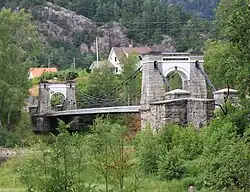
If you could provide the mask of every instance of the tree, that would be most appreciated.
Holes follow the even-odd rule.
[[[90,107],[103,106],[118,105],[119,99],[119,92],[114,89],[119,85],[120,81],[120,79],[115,75],[114,75],[112,71],[106,68],[101,68],[99,69],[95,69],[91,74],[90,72],[89,76],[85,82],[80,86],[82,87],[81,92],[85,93],[81,94],[81,93],[78,95],[80,103],[82,106],[80,107]],[[88,97],[85,95],[83,95],[86,94],[90,96],[92,97]]]
[[[137,191],[140,184],[138,174],[136,170],[136,164],[131,162],[132,156],[131,149],[128,148],[128,140],[126,137],[127,128],[116,123],[111,123],[108,119],[104,119],[98,118],[92,127],[92,135],[88,138],[89,140],[91,164],[93,168],[97,171],[97,174],[101,176],[101,181],[105,186],[105,192],[114,191],[121,191],[119,192],[128,191]],[[135,181],[131,181],[125,182],[125,178],[130,175],[135,174]]]
[[[249,6],[247,0],[235,0],[229,1],[225,0],[221,2],[217,12],[217,22],[219,38],[221,41],[217,40],[207,45],[205,61],[211,77],[219,81],[223,80],[224,83],[234,86],[239,90],[242,96],[247,96],[250,92],[250,77],[249,79],[250,68],[249,64],[250,60],[249,47],[250,49],[250,30],[249,32],[250,24],[249,22],[250,18],[250,11]]]
[[[199,175],[198,179],[203,189],[207,189],[210,191],[249,191],[250,187],[249,185],[250,179],[250,172],[249,139],[248,141],[249,135],[245,134],[249,131],[248,125],[244,132],[245,132],[242,137],[241,133],[238,133],[237,129],[243,128],[241,124],[238,124],[239,116],[243,121],[246,117],[245,113],[241,109],[241,107],[237,108],[237,112],[229,117],[219,117],[212,122],[203,132],[203,136],[204,146],[203,153],[199,162]]]
[[[135,104],[137,99],[137,97],[140,93],[140,84],[141,86],[140,80],[140,76],[137,75],[137,76],[132,77],[129,82],[125,85],[124,98],[125,102],[126,100],[128,104]],[[124,80],[128,79],[136,70],[138,66],[139,60],[138,55],[134,53],[130,54],[129,53],[128,57],[125,56],[123,57],[121,62],[123,66],[123,70],[122,75]]]
[[[63,121],[59,121],[59,125],[58,130],[60,134],[56,136],[52,135],[54,142],[50,145],[42,143],[39,144],[32,153],[32,155],[26,155],[25,160],[20,163],[23,165],[18,168],[21,176],[21,180],[27,187],[28,191],[33,191],[42,192],[47,191],[60,192],[79,191],[88,192],[95,191],[94,186],[86,181],[86,177],[84,175],[86,172],[87,149],[85,141],[82,136],[81,136],[76,133],[72,135],[67,131],[70,125],[66,125]]]
[[[35,59],[38,54],[39,46],[39,42],[35,28],[31,22],[31,16],[27,14],[22,10],[18,12],[13,12],[9,9],[3,9],[0,13],[0,69],[1,73],[0,80],[0,124],[5,125],[7,124],[9,130],[12,122],[12,118],[17,115],[17,113],[21,111],[24,104],[24,100],[28,93],[29,84],[28,75],[28,70],[31,65],[37,61]]]

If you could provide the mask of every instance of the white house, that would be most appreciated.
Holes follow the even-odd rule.
[[[121,60],[124,56],[128,57],[129,54],[134,53],[139,54],[137,55],[141,56],[150,52],[152,50],[148,47],[112,47],[108,59],[109,67],[110,69],[111,67],[115,74],[120,74],[122,71],[122,65]],[[98,65],[96,61],[95,62],[94,61],[90,67],[91,70],[101,67],[102,63],[101,64],[99,60]]]

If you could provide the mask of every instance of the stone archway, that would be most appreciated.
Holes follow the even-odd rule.
[[[63,105],[66,99],[65,95],[64,94],[60,92],[57,92],[52,94],[50,100],[52,108],[53,107],[60,106],[58,105]]]
[[[189,86],[188,85],[189,76],[187,72],[183,69],[176,67],[171,67],[173,68],[169,68],[164,74],[165,78],[166,77],[170,84],[173,90],[174,89],[179,89],[188,90]],[[177,88],[176,86],[172,84],[171,79],[171,77],[169,78],[168,79],[169,75],[174,74],[174,73],[177,74],[177,78],[176,78],[178,81],[178,76],[180,78],[181,82],[181,86],[177,85]],[[179,85],[179,82],[178,83]]]
[[[39,85],[39,101],[38,110],[39,114],[41,114],[49,112],[53,106],[52,104],[54,101],[51,102],[51,98],[53,101],[53,95],[57,94],[59,98],[55,99],[60,101],[58,101],[54,102],[57,104],[57,102],[62,103],[62,99],[63,101],[63,105],[62,109],[65,110],[69,110],[76,109],[76,105],[75,86],[75,82],[71,81],[68,81],[64,83],[60,83],[40,82]]]

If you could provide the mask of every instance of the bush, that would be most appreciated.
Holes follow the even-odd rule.
[[[183,166],[182,167],[184,160],[183,156],[184,152],[182,149],[175,147],[173,149],[162,154],[162,152],[159,156],[158,167],[158,173],[161,179],[165,179],[169,180],[176,179],[181,179],[184,174],[184,170],[185,170]]]
[[[31,120],[29,114],[25,112],[22,112],[18,115],[20,115],[18,118],[18,122],[14,125],[13,126],[13,130],[8,130],[5,128],[0,129],[0,146],[7,147],[26,146],[31,146],[37,142],[38,141],[32,131],[32,125]]]
[[[86,150],[84,146],[84,140],[77,134],[70,135],[67,131],[68,126],[61,121],[60,120],[58,129],[61,133],[57,136],[54,136],[56,141],[50,145],[40,144],[35,150],[33,154],[30,154],[20,167],[19,172],[21,176],[21,180],[27,187],[29,191],[35,191],[40,192],[47,191],[56,192],[77,191],[81,191],[85,192],[93,190],[93,187],[85,182],[85,178],[83,174],[86,170]]]
[[[204,190],[213,191],[242,191],[240,190],[249,191],[250,189],[250,157],[249,152],[250,148],[249,146],[247,133],[243,138],[238,133],[238,128],[231,120],[231,118],[226,118],[222,119],[220,118],[213,121],[204,132],[204,150],[202,155],[200,159],[199,168],[200,168],[199,181],[200,184]]]
[[[159,146],[158,148],[159,143],[157,143],[157,136],[153,134],[150,127],[148,126],[147,128],[138,134],[135,144],[136,146],[137,155],[139,159],[141,169],[143,170],[145,174],[156,174],[158,171],[159,151]]]
[[[185,167],[185,162],[188,161],[197,159],[200,154],[202,153],[203,145],[199,132],[193,127],[182,128],[177,125],[167,125],[160,130],[159,133],[155,134],[149,128],[141,133],[139,135],[137,139],[137,153],[140,160],[141,167],[143,171],[147,174],[156,174],[162,179],[166,179],[170,180],[175,179],[179,179],[186,175],[193,175],[186,173],[190,170]],[[194,166],[193,169],[197,169]]]
[[[65,80],[72,80],[76,79],[79,75],[77,71],[65,70],[66,71],[51,72],[47,72],[43,74],[40,78],[40,81],[53,80],[51,79],[58,78],[60,80],[64,81]]]
[[[92,134],[89,138],[90,154],[92,165],[96,170],[101,182],[105,185],[105,191],[136,191],[139,187],[140,184],[138,174],[137,167],[136,163],[132,160],[133,154],[133,148],[129,147],[129,142],[126,136],[127,128],[116,123],[112,123],[109,119],[104,119],[98,118],[92,127]],[[134,176],[135,180],[134,181],[128,180],[129,181],[124,180],[129,176]]]
[[[20,135],[18,133],[5,130],[2,130],[1,128],[0,133],[0,146],[10,148],[18,146],[21,146],[22,144],[22,139]]]

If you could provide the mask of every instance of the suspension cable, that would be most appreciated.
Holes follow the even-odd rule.
[[[200,71],[205,78],[205,79],[208,84],[212,89],[215,93],[216,89],[212,83],[209,79],[207,75],[202,69],[198,60],[195,62],[195,67],[200,70]]]

